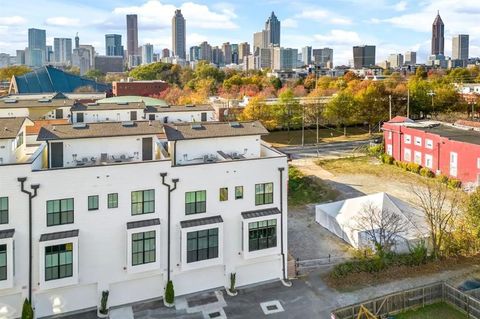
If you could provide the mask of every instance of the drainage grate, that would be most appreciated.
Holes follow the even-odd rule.
[[[265,315],[268,315],[276,313],[283,312],[284,310],[279,300],[273,300],[271,301],[260,303],[261,308]]]
[[[265,308],[267,308],[267,310],[271,311],[278,310],[278,307],[275,305],[269,305]]]
[[[218,312],[213,312],[208,314],[209,317],[212,318],[217,318],[221,316],[220,312],[216,311]]]

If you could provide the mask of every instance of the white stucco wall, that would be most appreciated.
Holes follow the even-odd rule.
[[[78,111],[72,112],[73,117],[72,122],[74,123],[78,122],[77,117],[77,113],[84,113],[84,123],[106,122],[109,121],[119,122],[122,121],[130,121],[131,116],[131,112],[137,112],[137,120],[143,120],[142,118],[144,115],[143,110],[135,109],[123,109],[121,110],[98,110],[90,111],[92,110],[82,111]]]
[[[151,119],[150,116],[151,115],[155,117],[154,119],[164,122],[166,117],[166,122],[170,123],[177,122],[201,122],[201,114],[206,112],[206,117],[207,121],[216,121],[215,113],[212,109],[212,111],[201,111],[179,112],[166,112],[150,113],[146,113],[146,119]]]

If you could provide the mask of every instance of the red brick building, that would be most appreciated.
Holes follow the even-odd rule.
[[[112,83],[112,91],[114,96],[150,96],[157,95],[168,88],[169,84],[163,81],[157,80],[151,81],[132,81],[118,82],[116,81]]]
[[[430,121],[415,122],[405,117],[396,117],[383,124],[385,148],[386,153],[394,157],[396,161],[413,162],[430,169],[437,174],[441,174],[458,179],[463,183],[480,185],[480,131],[471,123],[467,121],[458,122],[454,125]]]

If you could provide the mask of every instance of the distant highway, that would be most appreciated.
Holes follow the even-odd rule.
[[[369,145],[370,140],[363,140],[359,141],[353,141],[329,143],[320,143],[317,145],[307,145],[303,147],[298,145],[294,146],[276,148],[280,151],[288,155],[291,159],[295,159],[307,157],[343,157],[351,155],[354,151],[363,146]]]

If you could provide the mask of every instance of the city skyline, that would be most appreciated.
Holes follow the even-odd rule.
[[[368,2],[364,0],[339,0],[343,5],[332,5],[327,2],[316,4],[312,1],[296,2],[289,2],[281,0],[257,2],[245,2],[241,4],[214,3],[210,1],[195,2],[165,1],[128,1],[134,5],[127,5],[125,1],[107,1],[101,4],[86,1],[81,5],[66,2],[58,3],[53,11],[51,1],[44,5],[34,3],[40,7],[37,18],[21,8],[33,5],[30,0],[19,0],[19,5],[5,7],[5,13],[0,16],[0,51],[12,54],[26,46],[28,27],[47,29],[47,45],[52,45],[54,37],[64,37],[73,38],[78,31],[81,44],[92,44],[98,52],[105,52],[104,36],[108,33],[117,33],[122,35],[125,47],[126,33],[125,14],[138,14],[139,39],[138,44],[153,43],[155,52],[160,52],[164,48],[171,48],[171,18],[176,8],[181,9],[187,21],[187,48],[205,41],[214,46],[227,42],[234,43],[247,42],[253,44],[253,33],[261,30],[273,10],[281,23],[281,43],[283,47],[301,48],[305,46],[334,48],[335,54],[335,64],[348,64],[352,59],[352,45],[377,45],[377,60],[383,60],[393,53],[403,53],[407,51],[417,51],[418,61],[424,62],[430,52],[431,25],[438,9],[445,24],[445,54],[451,56],[452,35],[460,34],[470,34],[470,56],[480,56],[480,46],[475,34],[475,13],[480,12],[480,4],[471,1],[460,8],[455,8],[455,2],[450,0],[434,1],[430,0],[417,4],[412,1],[378,1],[375,7],[368,6]],[[88,24],[82,22],[88,12]],[[47,13],[42,10],[46,8],[50,8]],[[25,13],[20,17],[19,12]]]

